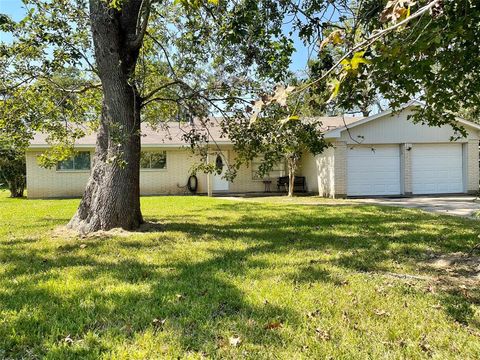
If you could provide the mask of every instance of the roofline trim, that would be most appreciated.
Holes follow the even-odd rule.
[[[164,144],[154,143],[152,144],[141,144],[141,148],[185,148],[190,146],[185,143],[180,143]],[[47,149],[53,147],[48,144],[30,144],[27,150],[40,149]],[[94,144],[75,144],[73,148],[94,148],[97,146]],[[233,145],[233,143],[229,141],[216,141],[209,144],[226,145]]]

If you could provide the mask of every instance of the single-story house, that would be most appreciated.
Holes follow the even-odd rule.
[[[308,192],[328,197],[367,196],[392,196],[411,195],[477,193],[479,186],[479,151],[480,125],[461,119],[456,120],[467,130],[467,136],[453,141],[454,132],[451,126],[434,127],[412,122],[407,118],[419,104],[413,101],[401,107],[399,112],[386,111],[365,118],[343,117],[322,117],[325,138],[333,144],[321,155],[304,154],[297,175],[305,177]],[[182,135],[186,129],[178,125],[170,125],[169,130],[153,130],[147,127],[143,127],[140,188],[143,195],[184,193],[191,167],[198,161],[182,140]],[[37,157],[49,146],[43,134],[36,134],[26,154],[28,196],[32,198],[81,196],[89,176],[95,144],[94,134],[82,138],[75,144],[79,154],[73,159],[59,163],[55,169],[44,169],[37,164]],[[230,182],[217,175],[198,174],[198,193],[207,193],[208,182],[214,193],[231,193],[264,192],[266,185],[256,172],[259,164],[254,160],[249,166],[241,168],[235,180]],[[212,161],[222,168],[236,158],[230,141],[222,137],[218,128],[212,127],[209,132],[221,150],[210,155]],[[276,191],[276,177],[287,175],[285,164],[279,164],[269,175],[272,180],[271,188]]]

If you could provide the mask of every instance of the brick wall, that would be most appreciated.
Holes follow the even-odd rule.
[[[347,142],[334,142],[335,154],[335,159],[334,163],[335,175],[334,179],[335,185],[335,197],[339,198],[346,197],[347,193]]]
[[[467,174],[467,191],[471,193],[477,193],[479,189],[479,144],[478,140],[470,139],[466,145],[467,147],[467,165],[468,167],[466,172]]]
[[[28,151],[26,155],[27,169],[27,193],[29,198],[68,197],[78,197],[82,195],[89,178],[90,171],[58,171],[54,168],[46,169],[39,166],[36,158],[42,153],[38,151]],[[175,149],[167,149],[167,169],[140,170],[140,187],[142,195],[177,194],[183,194],[185,190],[181,187],[186,185],[192,167],[198,160],[189,150]],[[250,167],[242,167],[233,183],[229,184],[230,192],[247,192],[264,191],[264,185],[262,181],[252,180],[252,172]],[[207,193],[207,174],[198,173],[198,193]],[[232,151],[224,150],[228,157],[234,156]],[[144,148],[149,152],[155,149]],[[272,181],[272,190],[276,188]],[[93,159],[93,148],[90,153]]]

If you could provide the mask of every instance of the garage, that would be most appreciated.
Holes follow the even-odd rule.
[[[413,194],[431,194],[460,193],[464,192],[463,169],[463,157],[462,144],[449,143],[451,144],[414,144],[411,150],[411,162],[412,190]]]
[[[400,167],[400,150],[399,145],[373,145],[369,146],[352,146],[347,149],[347,196],[397,195],[401,194]]]

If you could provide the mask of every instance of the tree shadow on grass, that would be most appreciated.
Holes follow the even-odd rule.
[[[0,309],[7,314],[16,314],[0,325],[0,344],[5,356],[47,355],[58,358],[93,357],[116,350],[98,340],[87,340],[90,333],[116,338],[120,342],[130,342],[136,335],[150,332],[162,342],[177,342],[179,354],[190,351],[215,355],[228,340],[228,336],[237,335],[260,347],[290,341],[280,332],[265,331],[264,324],[272,319],[282,319],[294,325],[299,323],[303,315],[285,305],[255,305],[228,279],[246,277],[249,270],[268,270],[271,266],[261,255],[279,255],[293,251],[306,255],[298,260],[298,270],[289,279],[293,282],[314,282],[340,284],[342,280],[323,265],[335,266],[346,271],[384,272],[389,270],[385,263],[396,261],[414,265],[423,258],[427,250],[436,252],[465,251],[475,242],[478,226],[468,223],[472,228],[471,235],[464,235],[465,221],[435,216],[418,217],[418,213],[412,212],[409,218],[402,209],[355,206],[346,215],[338,216],[334,207],[276,205],[223,203],[207,206],[202,214],[192,211],[179,215],[167,215],[160,219],[149,217],[151,224],[145,238],[114,238],[116,255],[103,239],[89,239],[85,249],[78,249],[78,243],[62,245],[54,250],[29,249],[29,241],[18,240],[15,247],[9,248],[7,243],[1,245],[0,261],[8,266],[1,276]],[[160,263],[137,258],[137,253],[170,252],[177,240],[173,234],[183,233],[187,247],[195,242],[226,241],[242,244],[240,248],[208,248],[206,258],[176,258]],[[471,324],[474,314],[468,311],[468,299],[462,303],[463,308],[456,313],[456,306],[449,306],[449,298],[445,296],[446,312],[455,319]],[[61,284],[68,285],[76,279],[84,279],[81,283],[64,291]],[[317,259],[315,254],[334,253],[332,259]],[[70,346],[67,335],[73,340]]]
[[[263,319],[280,318],[295,323],[299,316],[291,309],[279,306],[254,306],[244,300],[244,294],[220,276],[219,272],[241,276],[249,266],[248,258],[252,253],[273,251],[273,246],[267,244],[243,250],[220,251],[211,259],[195,262],[173,262],[163,266],[148,264],[131,259],[108,262],[99,260],[93,255],[66,254],[61,252],[53,259],[39,251],[31,251],[27,254],[22,251],[11,250],[1,254],[0,259],[9,263],[12,268],[5,273],[7,279],[14,277],[22,279],[14,284],[6,282],[1,286],[9,291],[0,293],[0,309],[5,312],[14,312],[18,314],[0,329],[0,343],[5,351],[2,355],[19,357],[31,354],[61,358],[72,358],[76,356],[95,357],[100,347],[95,346],[90,350],[76,346],[64,346],[66,341],[84,341],[85,334],[92,331],[97,333],[112,332],[128,341],[137,333],[162,331],[156,324],[155,319],[167,319],[164,326],[173,332],[181,353],[190,351],[213,354],[220,342],[228,342],[227,335],[232,332],[257,344],[287,341],[278,333],[266,334],[262,324],[256,326],[248,325],[248,319]],[[51,282],[64,283],[63,271],[76,269],[79,277],[87,280],[79,288],[66,294],[47,287]],[[105,291],[110,281],[125,288],[120,291]],[[59,345],[52,349],[45,349],[42,345],[45,341]],[[87,244],[90,249],[95,249],[95,242]],[[13,337],[9,335],[14,328],[17,336]],[[255,266],[269,266],[256,261]],[[102,351],[106,352],[112,350],[105,347]]]

